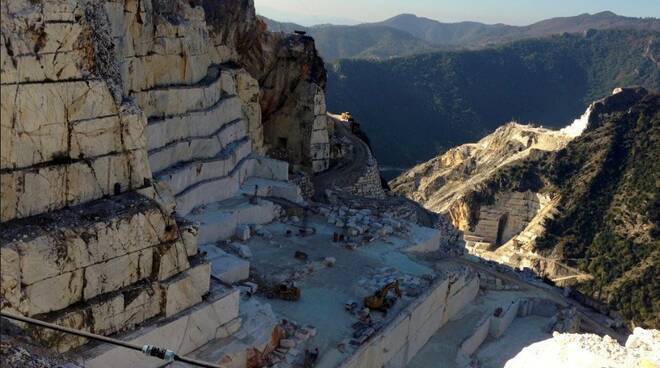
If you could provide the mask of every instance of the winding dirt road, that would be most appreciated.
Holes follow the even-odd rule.
[[[337,164],[329,169],[314,176],[312,179],[316,192],[315,197],[324,195],[326,189],[330,189],[347,187],[353,185],[363,174],[364,169],[368,163],[370,156],[370,150],[366,143],[356,136],[351,132],[347,122],[341,121],[334,115],[328,114],[329,118],[334,120],[335,128],[335,134],[343,140],[345,139],[349,140],[352,147],[351,152],[346,152],[343,159]]]

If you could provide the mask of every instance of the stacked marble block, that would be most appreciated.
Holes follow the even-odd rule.
[[[196,351],[211,342],[216,341],[221,342],[235,334],[242,327],[242,320],[239,316],[239,310],[240,292],[236,289],[226,289],[214,285],[204,301],[172,317],[159,320],[138,330],[124,334],[120,338],[125,341],[138,345],[153,345],[173,349],[180,355],[187,355]],[[132,351],[112,345],[104,344],[87,350],[82,353],[86,368],[120,368],[129,367],[154,368],[163,366],[163,361],[156,358],[147,357],[140,352]]]

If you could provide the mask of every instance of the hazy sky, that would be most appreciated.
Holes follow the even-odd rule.
[[[306,25],[324,23],[347,24],[378,21],[403,13],[410,13],[444,22],[452,22],[469,20],[487,23],[501,23],[523,25],[552,17],[577,15],[583,13],[593,13],[609,10],[621,15],[640,17],[660,17],[660,0],[254,0],[258,13],[279,21],[288,21]]]

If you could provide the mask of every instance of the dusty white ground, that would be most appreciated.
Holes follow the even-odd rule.
[[[506,362],[532,343],[544,340],[552,336],[544,328],[548,322],[547,318],[536,316],[528,316],[526,317],[519,317],[515,319],[502,338],[498,339],[488,338],[475,355],[479,362],[482,368],[499,368],[504,366]]]
[[[606,367],[611,368],[655,368],[660,366],[660,330],[644,330],[637,328],[629,338],[624,346],[607,336],[603,337],[591,334],[556,334],[551,338],[534,344],[524,349],[517,356],[506,363],[505,368],[522,368],[533,367],[538,368],[571,367],[596,368]]]

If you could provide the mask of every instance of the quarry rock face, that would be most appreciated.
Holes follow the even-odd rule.
[[[516,240],[516,246],[533,251],[532,241],[543,233],[544,220],[553,213],[558,198],[551,192],[541,192],[546,183],[531,176],[520,175],[510,168],[521,162],[537,160],[563,148],[571,141],[572,137],[562,132],[514,123],[508,123],[476,143],[456,147],[437,157],[408,170],[390,183],[393,192],[402,194],[434,211],[446,214],[450,218],[453,225],[464,232],[464,238],[469,249],[491,251]]]
[[[329,137],[324,134],[325,130],[314,130],[315,135],[319,140],[328,143],[323,143],[324,150],[329,150],[330,166],[318,166],[322,173],[316,175],[313,179],[317,197],[327,191],[339,191],[360,197],[375,198],[386,198],[386,192],[381,179],[378,163],[368,143],[368,139],[354,120],[342,120],[341,115],[327,114],[322,122],[327,125],[328,129],[331,133]],[[320,165],[323,161],[315,160],[316,164]]]
[[[460,208],[452,209],[459,199],[479,186],[500,169],[513,161],[522,159],[539,151],[555,151],[565,146],[570,140],[569,136],[547,129],[513,123],[508,123],[476,143],[458,146],[437,157],[416,166],[400,175],[389,184],[393,191],[404,195],[422,204],[427,208],[440,213],[451,213],[455,225],[462,230],[473,225],[468,213],[464,213]]]
[[[101,3],[11,1],[2,4],[2,199],[0,233],[2,238],[1,309],[104,335],[121,331],[163,314],[166,303],[188,303],[192,294],[199,298],[208,291],[208,285],[192,285],[186,297],[173,293],[168,285],[175,278],[187,278],[193,264],[203,264],[194,251],[187,253],[167,200],[157,194],[153,187],[147,149],[147,116],[126,93],[132,80],[122,75],[118,40],[113,38],[113,31],[123,30],[111,13],[112,6],[121,5],[121,15],[131,18],[139,11],[137,4]],[[61,352],[83,344],[85,340],[50,331],[28,329],[35,338]],[[121,50],[135,60],[138,41],[133,39]],[[192,71],[185,71],[179,77],[195,78]],[[153,192],[152,200],[137,192]],[[145,88],[150,77],[140,74]],[[149,73],[158,73],[158,68],[149,68]],[[166,82],[176,82],[174,74]]]
[[[73,0],[41,1],[13,0],[2,3],[1,71],[2,91],[0,173],[1,198],[0,219],[2,266],[0,287],[1,309],[104,335],[127,330],[145,322],[171,317],[203,302],[201,297],[209,293],[210,265],[197,251],[198,227],[173,214],[184,215],[199,206],[241,195],[241,187],[250,178],[261,180],[288,180],[288,164],[257,155],[272,151],[273,142],[288,141],[286,159],[309,173],[327,168],[329,156],[324,92],[326,72],[310,38],[269,34],[255,16],[251,1],[83,1]],[[64,352],[87,341],[49,331],[31,330],[33,336],[48,346]],[[294,185],[281,187],[269,182],[262,184],[261,195],[283,195],[296,201],[301,196]],[[238,300],[233,298],[222,320],[238,318]],[[226,294],[216,294],[217,302],[225,303]]]

